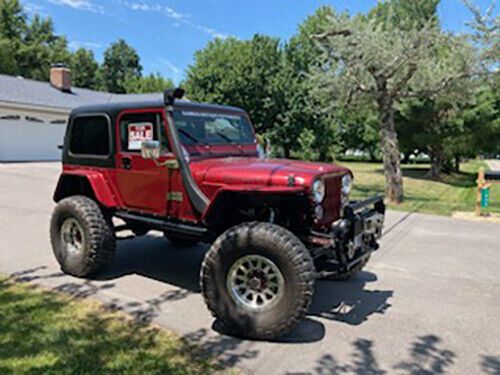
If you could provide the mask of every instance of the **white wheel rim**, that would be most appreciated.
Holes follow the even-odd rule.
[[[258,255],[248,255],[237,260],[231,267],[228,273],[226,282],[228,292],[236,304],[249,311],[264,311],[273,307],[281,300],[284,290],[284,279],[281,272],[274,262],[264,256]]]

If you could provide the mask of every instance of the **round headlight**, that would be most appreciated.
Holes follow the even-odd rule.
[[[312,192],[313,200],[318,204],[322,202],[325,196],[325,186],[322,180],[317,180],[313,183],[312,188]]]
[[[341,187],[342,195],[347,196],[351,192],[352,184],[352,180],[350,174],[345,174],[342,178],[342,185]]]

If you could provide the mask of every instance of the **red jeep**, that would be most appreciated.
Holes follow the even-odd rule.
[[[182,100],[183,90],[166,90],[163,100],[138,103],[115,103],[77,108],[70,115],[63,148],[63,171],[54,194],[55,208],[51,221],[51,240],[54,253],[64,272],[81,277],[97,272],[113,258],[117,231],[130,230],[136,235],[144,235],[150,230],[159,230],[183,252],[182,245],[201,241],[212,244],[204,259],[200,274],[201,290],[208,307],[226,332],[245,337],[271,339],[287,333],[307,313],[313,293],[315,278],[345,279],[360,271],[377,248],[384,219],[384,202],[379,196],[362,201],[349,201],[352,178],[350,170],[336,165],[259,157],[256,139],[248,116],[243,110],[233,107],[203,104]],[[115,218],[125,223],[117,226]]]

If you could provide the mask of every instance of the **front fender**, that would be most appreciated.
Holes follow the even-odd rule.
[[[84,195],[92,197],[99,203],[107,207],[115,207],[119,205],[115,196],[111,190],[105,174],[99,171],[89,170],[69,170],[63,172],[60,177],[53,197],[54,201],[57,202],[71,195]]]
[[[212,198],[210,203],[203,213],[202,218],[204,223],[208,224],[217,220],[218,213],[222,211],[224,205],[230,204],[232,203],[227,201],[227,197],[231,196],[234,197],[245,195],[251,195],[258,199],[266,200],[272,197],[287,197],[291,195],[300,195],[305,194],[307,190],[304,186],[253,186],[245,185],[241,186],[237,185],[233,185],[224,187],[218,190]]]

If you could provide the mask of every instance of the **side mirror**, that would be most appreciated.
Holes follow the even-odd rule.
[[[157,160],[160,156],[160,149],[161,149],[159,141],[149,140],[145,141],[143,141],[141,145],[141,154],[144,159],[150,159]]]

